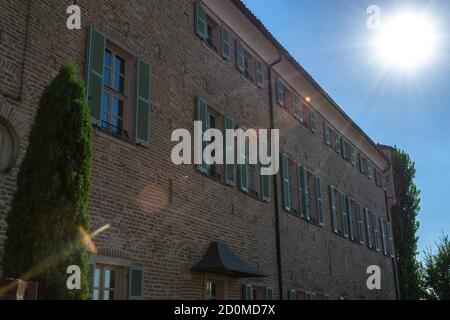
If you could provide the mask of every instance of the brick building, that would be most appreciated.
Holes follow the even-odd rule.
[[[390,164],[385,154],[320,87],[240,1],[207,0],[200,2],[189,0],[156,1],[81,0],[82,30],[66,29],[66,10],[71,1],[1,1],[0,58],[0,132],[2,141],[0,159],[0,254],[7,228],[5,220],[14,192],[18,168],[27,146],[27,136],[43,89],[59,66],[70,58],[75,60],[80,74],[85,80],[94,129],[93,180],[89,206],[92,231],[109,224],[109,228],[94,239],[98,253],[91,255],[92,299],[195,299],[214,298],[237,299],[396,299],[397,295],[389,211],[393,198]],[[280,128],[281,171],[275,177],[261,177],[257,165],[174,165],[170,158],[175,142],[171,141],[172,130],[183,127],[193,133],[194,120],[202,120],[211,128]],[[381,267],[381,290],[367,290],[367,269],[371,264]]]

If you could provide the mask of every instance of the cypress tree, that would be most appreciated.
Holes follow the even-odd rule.
[[[420,299],[423,295],[421,272],[421,265],[417,258],[417,244],[418,238],[416,234],[419,227],[417,216],[420,210],[420,191],[417,187],[414,181],[416,172],[415,165],[408,154],[402,150],[395,148],[394,155],[392,161],[394,176],[395,193],[397,201],[396,205],[392,209],[392,215],[394,234],[396,258],[399,279],[399,283],[401,298],[405,300],[415,300]]]
[[[34,123],[29,134],[29,144],[18,174],[17,187],[7,219],[8,226],[3,261],[3,277],[21,278],[39,282],[39,299],[85,299],[88,294],[87,276],[88,266],[88,258],[87,251],[82,244],[80,229],[89,230],[89,222],[87,212],[87,204],[90,188],[92,157],[92,130],[83,84],[78,78],[75,65],[72,61],[63,66],[45,89],[40,99]],[[69,265],[78,265],[81,270],[81,290],[68,290],[66,283],[69,276],[66,272]]]

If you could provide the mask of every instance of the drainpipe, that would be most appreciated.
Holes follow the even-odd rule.
[[[399,284],[396,259],[395,256],[395,245],[394,230],[392,230],[392,234],[393,244],[394,248],[392,248],[394,251],[394,258],[392,258],[392,262],[394,273],[394,279],[396,294],[396,299],[399,300],[401,299],[400,294]],[[387,215],[392,226],[393,223],[389,206],[388,201],[388,197],[387,190],[384,190],[385,202],[386,209]],[[389,160],[388,165],[388,167],[383,173],[384,176],[390,169],[391,171],[392,165],[390,161]]]
[[[280,300],[283,300],[283,288],[282,265],[281,249],[280,226],[279,210],[278,187],[278,174],[273,176],[274,194],[275,221],[276,244],[277,250],[277,262],[278,274],[279,290],[279,294]],[[281,62],[282,58],[279,52],[279,57],[276,61],[269,65],[268,70],[268,89],[269,93],[270,113],[270,122],[271,130],[274,129],[274,106],[273,99],[272,76],[272,70],[274,66]]]

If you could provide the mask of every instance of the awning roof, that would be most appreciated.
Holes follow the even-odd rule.
[[[213,242],[200,262],[190,269],[194,271],[219,274],[241,278],[266,277],[267,276],[259,272],[253,267],[244,262],[224,244],[216,242]]]

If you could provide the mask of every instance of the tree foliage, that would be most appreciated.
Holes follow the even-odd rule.
[[[7,220],[8,226],[3,263],[4,277],[23,278],[39,282],[39,299],[85,299],[88,294],[87,278],[88,258],[86,249],[81,245],[80,229],[88,230],[87,202],[90,189],[91,174],[92,132],[83,84],[78,78],[74,62],[62,66],[59,72],[52,80],[42,94],[29,138],[29,144],[18,175],[17,188]],[[81,290],[68,290],[66,283],[69,276],[66,272],[69,265],[78,265],[81,269]]]
[[[450,243],[448,235],[443,235],[436,245],[437,249],[434,253],[430,248],[425,254],[424,265],[424,283],[429,299],[436,300],[450,300]]]
[[[421,276],[421,264],[416,260],[417,252],[417,245],[418,237],[415,235],[419,227],[417,216],[420,210],[420,191],[417,187],[414,181],[416,172],[415,165],[407,153],[399,149],[395,149],[392,161],[394,176],[395,193],[397,202],[392,209],[392,220],[393,224],[397,266],[399,281],[400,292],[402,299],[420,299],[423,295]]]

